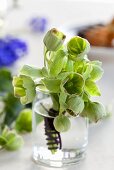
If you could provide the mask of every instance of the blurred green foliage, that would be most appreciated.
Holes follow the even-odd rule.
[[[11,72],[7,69],[6,68],[2,68],[1,70],[0,68],[0,149],[4,148],[8,150],[16,150],[20,148],[23,144],[23,138],[16,132],[20,132],[24,131],[28,132],[32,131],[32,110],[30,109],[25,109],[26,107],[21,104],[19,99],[14,97],[14,93],[12,83],[12,76]],[[26,110],[23,110],[24,109]]]

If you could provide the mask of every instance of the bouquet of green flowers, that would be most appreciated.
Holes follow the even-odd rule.
[[[37,68],[26,65],[24,65],[20,72],[19,76],[15,76],[13,79],[14,92],[15,96],[20,98],[22,104],[26,104],[32,102],[34,99],[38,90],[44,93],[48,93],[51,97],[53,105],[51,109],[52,110],[47,113],[51,113],[55,117],[52,123],[55,126],[53,127],[56,132],[63,132],[67,131],[70,127],[70,121],[69,116],[74,116],[75,117],[79,115],[83,117],[87,117],[91,122],[96,122],[106,116],[106,112],[104,106],[100,103],[92,101],[91,96],[101,96],[100,90],[96,83],[103,75],[102,63],[99,61],[90,61],[87,55],[90,49],[90,44],[86,39],[76,36],[72,38],[65,45],[64,42],[66,36],[61,32],[56,29],[52,29],[47,32],[44,38],[43,43],[44,41],[44,64],[43,68]]]

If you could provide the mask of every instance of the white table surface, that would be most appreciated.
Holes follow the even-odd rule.
[[[45,0],[45,2],[40,0],[27,0],[23,0],[24,6],[21,7],[21,12],[15,12],[15,16],[13,13],[9,14],[4,31],[12,32],[18,36],[24,38],[29,44],[29,55],[19,62],[18,65],[19,67],[24,64],[30,64],[38,66],[41,66],[43,62],[42,57],[42,39],[43,35],[37,35],[31,34],[26,26],[27,21],[30,16],[39,15],[43,14],[49,18],[50,22],[50,27],[61,27],[65,25],[73,24],[74,23],[78,25],[83,23],[87,23],[95,21],[102,21],[100,20],[106,21],[111,17],[114,11],[114,3],[96,3],[78,2],[72,1],[72,3],[69,1],[65,1],[60,4],[56,0],[54,3],[54,0],[49,2]],[[90,127],[89,130],[89,143],[88,148],[87,155],[86,159],[79,164],[66,168],[70,170],[114,170],[114,114],[112,117]],[[24,135],[25,143],[23,148],[19,151],[12,152],[4,151],[0,153],[0,170],[39,170],[50,169],[37,166],[33,163],[31,158],[32,152],[32,139],[31,134]],[[114,60],[111,62],[104,62],[103,65],[105,72],[103,77],[99,84],[101,88],[103,94],[100,99],[103,103],[107,105],[113,102],[114,96]],[[10,23],[10,26],[7,25]]]

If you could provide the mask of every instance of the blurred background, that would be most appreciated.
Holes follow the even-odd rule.
[[[89,55],[90,59],[101,60],[105,69],[105,75],[108,72],[112,73],[113,69],[114,57],[114,20],[113,22],[114,14],[114,2],[110,0],[109,1],[103,0],[98,1],[94,0],[88,1],[90,0],[0,0],[0,34],[2,38],[11,37],[16,38],[24,43],[22,47],[19,43],[19,48],[21,52],[11,62],[5,65],[12,69],[15,75],[24,64],[28,64],[40,67],[42,67],[43,63],[43,37],[47,30],[54,27],[59,29],[67,34],[67,40],[72,36],[76,35],[80,35],[83,37],[88,39],[91,44],[91,49]],[[102,89],[106,87],[103,86]]]
[[[48,29],[53,28],[57,28],[67,34],[67,40],[72,36],[79,35],[85,38],[87,38],[91,45],[91,49],[89,55],[90,60],[91,59],[103,61],[104,75],[102,79],[99,84],[103,95],[99,99],[107,106],[109,106],[111,112],[113,112],[114,98],[114,75],[113,77],[114,69],[114,1],[108,0],[41,0],[0,0],[0,84],[3,84],[3,86],[0,85],[0,93],[2,97],[4,92],[10,93],[12,94],[11,82],[12,78],[10,78],[10,82],[7,87],[4,87],[4,82],[9,82],[9,77],[4,73],[3,69],[4,67],[10,70],[11,75],[16,75],[20,69],[24,64],[33,65],[33,66],[42,67],[43,63],[43,38]],[[111,136],[113,132],[108,134],[109,130],[111,132],[114,128],[113,122],[114,120],[114,115],[108,123],[100,124],[96,125],[96,128],[90,130],[90,145],[89,147],[90,157],[92,153],[96,158],[95,152],[94,145],[99,146],[97,151],[102,152],[103,157],[103,151],[100,147],[99,142],[103,137],[106,138],[105,134],[108,133],[107,139],[107,143],[103,143],[107,150],[108,156],[112,153],[110,147],[114,141],[114,136]],[[17,153],[10,153],[0,152],[0,170],[6,170],[10,168],[6,165],[5,160],[10,161],[11,169],[20,166],[22,170],[29,169],[33,169],[26,164],[30,158],[31,152],[31,138],[27,137],[26,143],[27,143],[26,147],[22,151],[17,159]],[[112,154],[110,158],[106,157],[107,163],[105,167],[103,160],[95,166],[97,170],[107,170],[108,169],[113,170],[114,165],[112,163]],[[4,112],[0,110],[0,121],[1,125],[4,121],[8,126],[15,120],[18,114],[15,110],[11,111],[10,116],[5,118],[3,116],[1,122],[1,114]],[[87,164],[85,166],[87,170],[91,170],[91,166]],[[89,157],[87,162],[94,162],[94,159]],[[99,169],[98,165],[101,163],[103,168]],[[3,104],[0,103],[0,109],[3,108]],[[100,140],[95,142],[94,138],[98,138]],[[24,108],[18,106],[19,111]],[[13,120],[9,119],[9,117],[13,117]],[[16,162],[14,164],[13,158]],[[20,164],[18,160],[22,161]],[[0,102],[2,100],[0,96]],[[29,154],[25,154],[26,151]],[[84,166],[83,168],[79,170],[83,170]],[[9,104],[13,105],[14,103]]]
[[[100,24],[98,23],[105,24],[110,23],[114,15],[114,2],[112,1],[100,0],[99,1],[93,0],[89,1],[85,0],[84,1],[80,0],[81,1],[75,0],[0,0],[0,5],[1,27],[1,34],[6,34],[4,35],[12,34],[26,41],[28,47],[29,53],[28,51],[28,56],[23,58],[23,60],[19,61],[20,65],[25,63],[28,64],[32,64],[37,66],[41,66],[42,64],[42,52],[43,46],[42,39],[44,35],[47,30],[53,27],[56,27],[61,30],[68,33],[69,31],[69,37],[72,33],[73,32],[68,30],[79,27],[87,26],[93,24]],[[46,20],[45,23],[37,21],[38,18],[42,19],[43,18]],[[37,19],[31,25],[30,23],[32,19]],[[44,24],[44,29],[43,27],[40,31],[41,24]]]

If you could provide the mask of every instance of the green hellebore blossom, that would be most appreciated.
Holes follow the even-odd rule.
[[[82,93],[84,85],[84,80],[82,76],[83,75],[81,75],[77,73],[72,72],[69,74],[68,75],[65,79],[61,85],[62,92],[63,90],[64,92],[69,94],[72,95],[80,95]]]
[[[76,61],[77,57],[83,57],[83,59],[88,52],[89,52],[90,46],[89,42],[85,39],[78,36],[76,36],[71,39],[70,40],[67,45],[67,47],[69,54],[69,58],[74,61]]]
[[[35,84],[33,80],[29,77],[24,75],[20,75],[19,77],[13,77],[13,79],[14,93],[15,97],[19,97],[22,104],[27,104],[32,102],[36,94],[35,88]]]
[[[106,116],[106,110],[104,106],[100,103],[96,102],[93,102],[89,101],[89,102],[85,104],[85,107],[82,113],[81,112],[81,116],[86,117],[88,117],[91,122],[96,122],[100,120],[100,119],[104,119],[102,118]]]
[[[49,30],[45,36],[43,41],[48,51],[57,51],[62,45],[66,37],[63,33],[54,28],[50,30]]]

